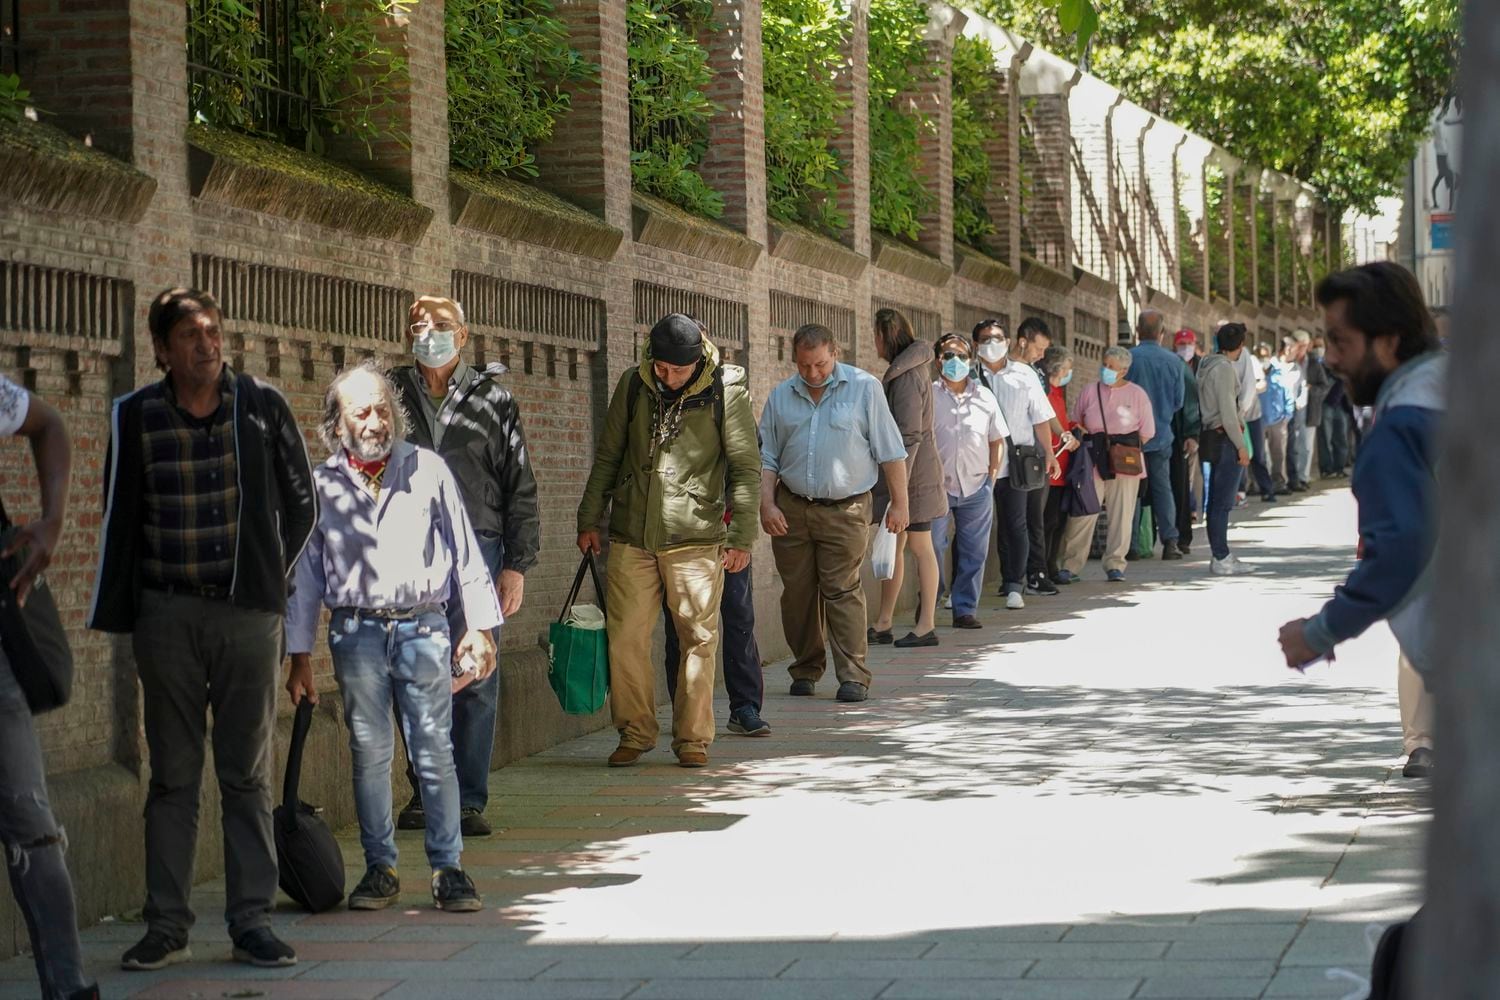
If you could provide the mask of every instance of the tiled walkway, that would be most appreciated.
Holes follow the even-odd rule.
[[[1253,579],[1210,580],[1201,543],[1188,563],[1136,562],[1127,587],[1091,581],[1018,612],[984,608],[985,631],[943,634],[940,650],[875,652],[872,700],[854,708],[836,704],[828,681],[811,700],[788,698],[782,668],[771,668],[765,717],[777,728],[773,739],[720,738],[708,771],[681,771],[664,747],[633,770],[606,770],[613,732],[577,740],[494,774],[492,810],[502,830],[465,853],[489,907],[476,915],[444,915],[429,909],[419,839],[402,834],[407,909],[370,914],[278,915],[276,923],[302,954],[300,966],[271,975],[234,966],[215,920],[221,886],[200,891],[197,962],[158,974],[120,974],[113,963],[142,927],[122,919],[87,932],[87,950],[111,997],[437,998],[441,997],[850,1000],[940,998],[1178,998],[1342,996],[1352,988],[1326,970],[1368,966],[1365,924],[1410,910],[1419,880],[1424,788],[1400,777],[1392,641],[1383,630],[1350,647],[1335,665],[1302,679],[1280,667],[1274,637],[1281,621],[1314,609],[1350,559],[1354,511],[1347,493],[1327,493],[1268,510],[1257,505],[1235,533],[1242,554],[1266,571]],[[0,997],[35,995],[30,969],[21,961],[0,965]],[[345,836],[345,855],[357,879],[358,842]]]

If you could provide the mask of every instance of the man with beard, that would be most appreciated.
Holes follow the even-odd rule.
[[[1380,620],[1388,620],[1404,656],[1420,674],[1431,668],[1428,628],[1429,566],[1435,546],[1436,471],[1439,426],[1445,410],[1446,361],[1421,291],[1413,275],[1395,263],[1380,261],[1329,276],[1316,288],[1316,296],[1325,313],[1327,368],[1344,382],[1354,405],[1373,407],[1372,423],[1356,460],[1351,485],[1359,506],[1359,564],[1315,617],[1288,622],[1279,634],[1288,667],[1301,668],[1321,657],[1330,657],[1338,644],[1356,637]]]
[[[337,375],[327,391],[320,433],[332,454],[314,473],[321,512],[298,566],[285,629],[291,664],[286,687],[295,705],[304,697],[317,701],[310,659],[321,603],[330,608],[329,645],[350,734],[355,801],[367,871],[349,897],[350,909],[381,909],[400,898],[390,772],[395,749],[390,709],[394,697],[417,774],[426,816],[425,839],[434,903],[439,910],[466,912],[480,909],[481,898],[460,864],[462,845],[459,793],[450,734],[453,689],[486,679],[494,669],[494,648],[486,632],[502,622],[494,585],[467,515],[457,482],[440,455],[404,441],[404,417],[395,387],[370,360]],[[455,644],[451,641],[446,607],[460,600],[467,631]]]

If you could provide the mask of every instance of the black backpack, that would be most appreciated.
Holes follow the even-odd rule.
[[[283,791],[283,802],[272,812],[280,887],[290,898],[311,912],[323,912],[339,904],[344,899],[345,873],[341,850],[332,832],[319,814],[319,809],[300,800],[298,793],[303,750],[312,719],[313,704],[304,697],[296,710]]]

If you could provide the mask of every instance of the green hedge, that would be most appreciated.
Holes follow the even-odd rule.
[[[627,12],[633,182],[637,189],[658,196],[698,215],[718,219],[723,213],[723,197],[709,187],[696,171],[707,149],[709,121],[716,108],[705,92],[712,82],[707,53],[697,38],[713,29],[713,0],[628,0]]]
[[[996,52],[986,39],[961,36],[955,41],[952,58],[952,140],[954,233],[956,238],[980,249],[989,251],[988,241],[999,231],[987,208],[987,194],[991,185],[991,164],[988,147],[1000,136],[1006,120],[1006,108],[995,82]]]
[[[454,165],[481,172],[532,177],[537,175],[532,149],[552,137],[557,120],[569,109],[569,96],[560,88],[563,83],[595,76],[599,67],[586,62],[570,44],[567,27],[556,16],[553,0],[447,0],[445,7],[446,55],[451,159]]]
[[[840,120],[849,108],[849,100],[841,94],[834,77],[845,62],[844,50],[850,26],[838,0],[765,0],[762,15],[767,202],[769,215],[783,221],[802,224],[836,237],[848,226],[848,220],[837,210],[836,197],[846,166],[833,144],[841,133]]]
[[[1289,222],[1282,217],[1276,225],[1276,237],[1281,247],[1278,269],[1282,301],[1292,302],[1295,297],[1293,287],[1300,257],[1300,249],[1296,244],[1294,232]]]
[[[1229,293],[1228,241],[1225,220],[1225,200],[1226,179],[1221,169],[1211,166],[1205,169],[1205,211],[1210,253],[1209,293],[1228,299]]]
[[[1255,197],[1256,240],[1256,268],[1259,285],[1259,303],[1270,303],[1274,299],[1276,272],[1276,253],[1275,249],[1276,231],[1272,208],[1258,190]]]
[[[1198,236],[1194,232],[1193,220],[1187,207],[1179,202],[1176,209],[1177,223],[1179,266],[1182,290],[1186,293],[1206,298],[1205,290],[1200,279],[1200,267],[1202,244]]]
[[[871,0],[869,19],[869,102],[872,229],[916,241],[921,229],[918,219],[932,209],[936,199],[923,185],[920,175],[920,136],[934,127],[930,118],[917,109],[902,107],[899,97],[939,74],[939,67],[928,60],[923,35],[929,18],[924,0]]]

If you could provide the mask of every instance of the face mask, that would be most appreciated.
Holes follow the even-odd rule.
[[[980,345],[978,352],[980,358],[987,362],[993,363],[998,362],[1006,357],[1008,352],[1008,343],[1003,340],[989,340]]]
[[[451,330],[442,331],[430,330],[413,340],[412,352],[418,363],[428,368],[441,368],[449,362],[457,355],[456,332]]]
[[[1322,361],[1325,355],[1325,349],[1320,348],[1312,350],[1312,354],[1315,359]]]
[[[1101,382],[1106,386],[1114,386],[1118,381],[1119,375],[1114,369],[1104,368],[1101,371]]]
[[[826,377],[822,380],[816,383],[810,381],[799,373],[798,372],[798,377],[805,386],[810,389],[816,389],[821,388],[825,385],[827,381]]]
[[[948,380],[954,382],[962,381],[968,377],[970,369],[968,359],[960,358],[955,356],[944,361],[942,365],[942,374]]]
[[[1185,361],[1190,361],[1193,357],[1195,353],[1195,349],[1193,345],[1182,345],[1177,350],[1177,354]]]
[[[1065,387],[1072,381],[1073,373],[1071,370],[1059,379],[1057,383],[1059,387]]]

